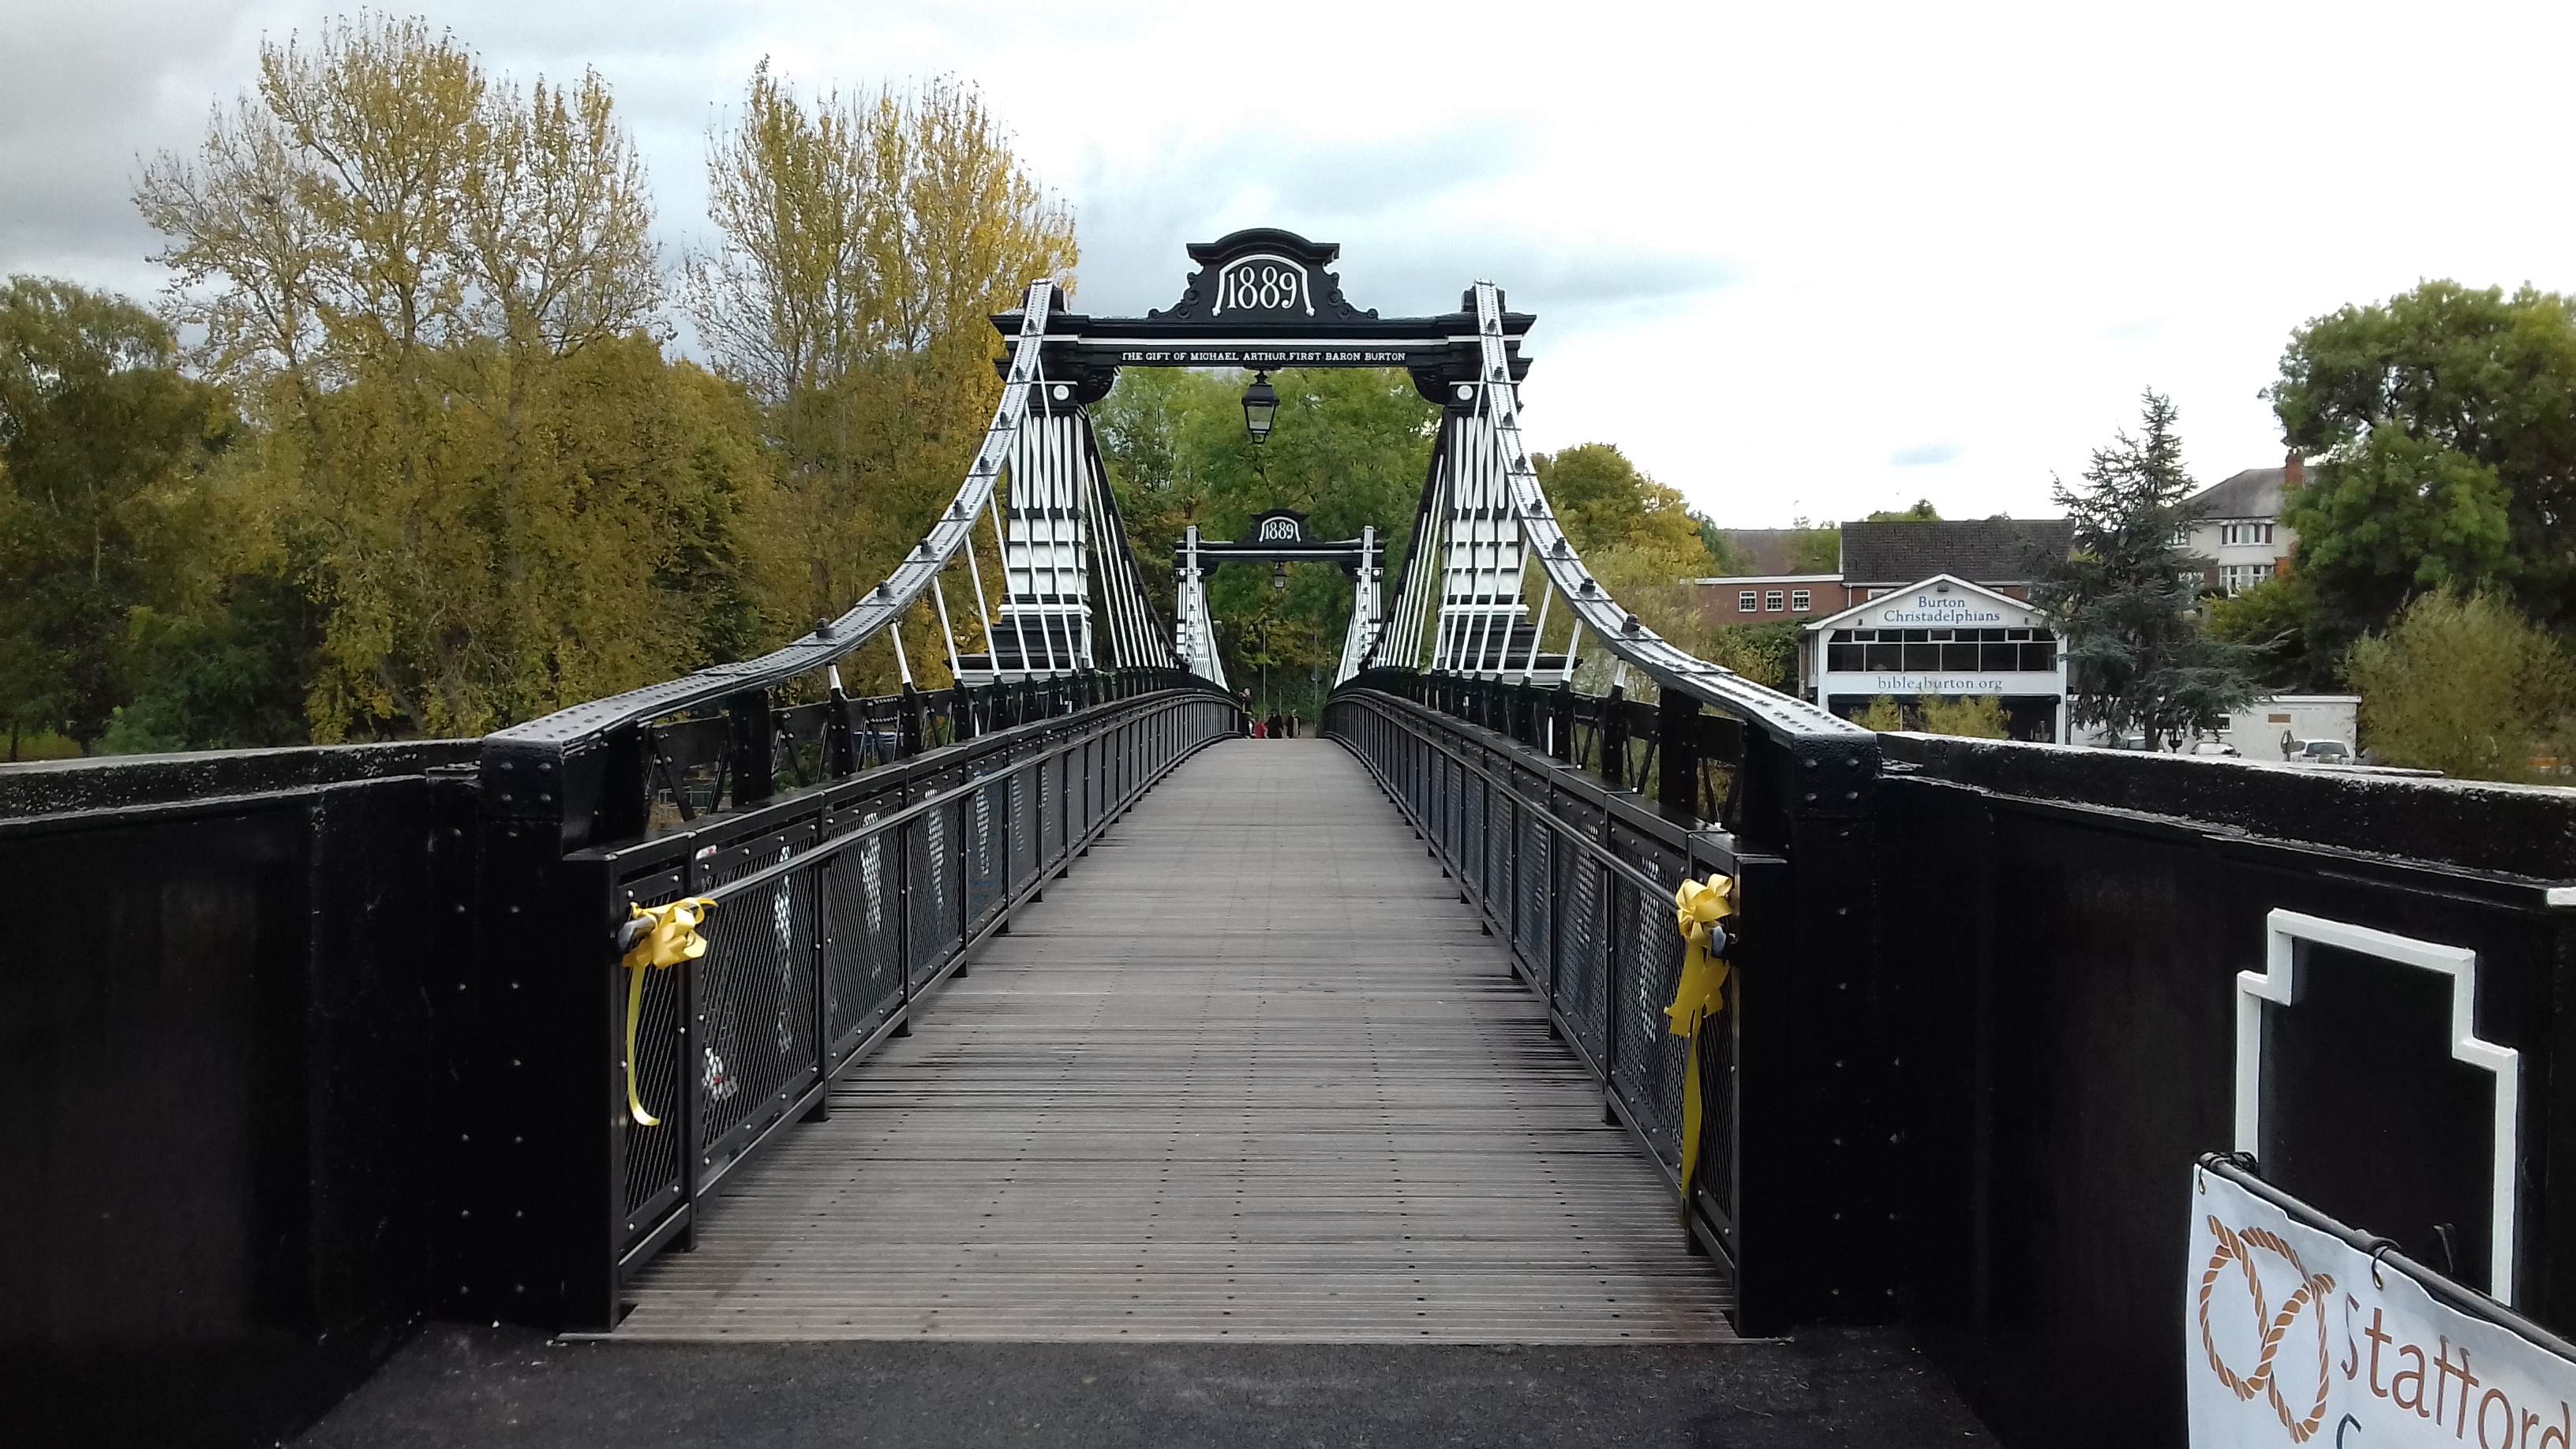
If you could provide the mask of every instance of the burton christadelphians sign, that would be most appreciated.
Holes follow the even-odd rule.
[[[2184,1313],[2189,1439],[2194,1449],[2272,1449],[2312,1443],[2339,1449],[2460,1449],[2576,1449],[2576,1363],[2499,1323],[2443,1301],[2412,1277],[2333,1233],[2320,1230],[2217,1170],[2196,1168]]]

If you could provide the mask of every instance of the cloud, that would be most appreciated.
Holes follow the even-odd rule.
[[[2568,136],[2556,66],[2576,40],[2576,7],[2453,0],[2435,26],[2395,0],[2350,0],[2327,27],[2304,7],[2173,0],[2146,18],[2114,6],[2020,14],[1858,0],[1836,7],[1589,6],[1489,0],[1490,39],[1464,39],[1448,10],[1327,0],[1285,26],[1271,13],[1170,0],[1100,0],[1075,10],[988,0],[403,0],[520,81],[594,65],[618,92],[653,178],[666,246],[703,239],[704,137],[764,54],[800,84],[869,88],[950,73],[979,87],[1035,174],[1075,206],[1084,254],[1077,307],[1135,315],[1179,296],[1187,243],[1262,224],[1342,243],[1346,295],[1389,316],[1448,312],[1470,280],[1491,279],[1536,315],[1533,442],[1609,441],[1732,526],[1860,514],[1939,475],[1945,513],[2045,515],[2050,475],[2072,476],[2154,385],[2181,406],[2188,464],[2208,478],[2279,458],[2279,423],[2261,399],[2293,326],[2431,276],[2576,291],[2576,189],[2536,186]],[[0,273],[32,269],[146,296],[162,282],[128,196],[137,156],[195,145],[210,107],[252,83],[259,39],[315,30],[344,0],[5,0],[0,9]],[[2438,208],[2387,209],[2367,226],[2313,226],[2282,192],[2283,156],[2314,150],[2314,90],[2280,82],[2283,54],[2348,91],[2468,97],[2379,139],[2374,165],[2486,199],[2474,228]],[[2158,205],[2137,214],[2138,155],[2151,156]]]

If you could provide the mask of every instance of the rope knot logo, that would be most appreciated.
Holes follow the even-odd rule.
[[[2336,1285],[2330,1275],[2308,1273],[2295,1250],[2271,1231],[2252,1226],[2233,1231],[2212,1214],[2205,1221],[2218,1243],[2201,1278],[2197,1296],[2197,1313],[2202,1345],[2214,1374],[2241,1402],[2265,1395],[2294,1444],[2307,1442],[2323,1424],[2330,1390],[2330,1350],[2322,1306]],[[2250,1372],[2240,1372],[2219,1349],[2213,1327],[2213,1300],[2231,1262],[2240,1270],[2249,1300],[2250,1322],[2260,1349]],[[2303,1355],[2284,1366],[2279,1357],[2285,1338],[2304,1315],[2313,1327],[2317,1344],[2313,1404],[2302,1417],[2293,1405],[2308,1398],[2304,1391],[2294,1397],[2283,1392],[2284,1368],[2303,1391],[2306,1383]],[[2259,1250],[2285,1263],[2298,1283],[2276,1314],[2270,1311],[2255,1255]]]

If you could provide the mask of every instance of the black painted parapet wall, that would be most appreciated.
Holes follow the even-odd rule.
[[[367,1372],[427,1303],[430,1058],[424,967],[439,946],[429,908],[427,768],[472,758],[462,743],[234,752],[0,767],[0,875],[10,893],[5,949],[0,949],[0,1152],[12,1184],[0,1197],[0,1443],[174,1445],[268,1443],[319,1412]]]
[[[1909,1320],[2008,1445],[2182,1445],[2191,1164],[2200,1153],[2231,1150],[2237,972],[2263,969],[2266,913],[2282,908],[2478,951],[2478,1033],[2523,1054],[2519,1308],[2562,1333],[2576,1326],[2576,1049],[2571,1039],[2571,911],[2550,906],[2548,887],[2576,880],[2576,792],[2068,748],[1888,735],[1880,802],[1885,971],[1900,995],[1912,1222]],[[2441,1267],[2440,1223],[2456,1229],[2461,1277],[2483,1288],[2492,1078],[2450,1061],[2447,981],[2428,973],[2331,952],[2310,965],[2300,1006],[2266,1011],[2263,1177],[2321,1209]]]

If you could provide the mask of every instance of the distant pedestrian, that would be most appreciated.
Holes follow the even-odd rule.
[[[1252,709],[1251,693],[1247,688],[1238,692],[1238,698],[1243,737],[1248,738],[1256,738],[1257,721]]]
[[[1267,737],[1273,739],[1284,738],[1282,716],[1275,710],[1268,714],[1266,719]]]
[[[1292,711],[1287,718],[1288,738],[1293,739],[1300,737],[1301,725],[1300,715]]]
[[[1263,739],[1267,737],[1267,729],[1266,722],[1257,718],[1252,720],[1250,727],[1249,737],[1255,739]]]

